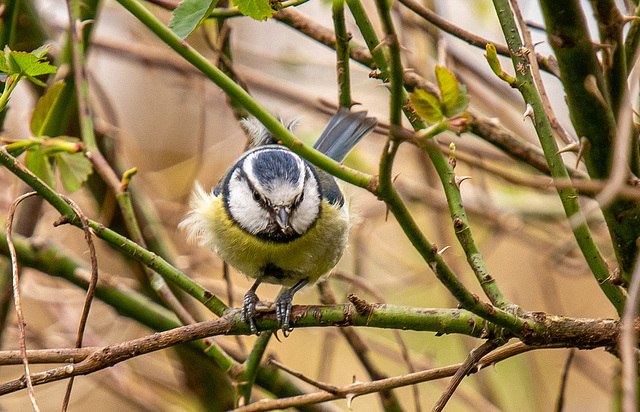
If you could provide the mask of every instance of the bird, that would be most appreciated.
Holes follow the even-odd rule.
[[[347,246],[349,215],[344,196],[334,177],[313,165],[280,143],[255,117],[243,121],[243,126],[250,139],[246,149],[230,166],[213,189],[209,193],[196,183],[190,202],[190,209],[180,226],[187,231],[188,238],[210,248],[222,259],[238,271],[256,280],[243,298],[241,321],[249,324],[252,334],[259,334],[256,323],[258,297],[256,291],[261,282],[284,286],[275,301],[276,320],[285,337],[291,330],[291,313],[294,294],[307,285],[312,284],[332,269],[338,262]],[[354,112],[342,106],[330,120],[313,147],[337,162],[341,162],[356,144],[377,125],[375,117],[367,117],[367,111]],[[292,131],[298,121],[285,125]]]

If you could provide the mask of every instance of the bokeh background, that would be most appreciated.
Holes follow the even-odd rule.
[[[139,168],[131,186],[151,200],[163,229],[173,241],[176,266],[221,298],[228,296],[220,261],[212,252],[189,243],[177,226],[186,213],[189,194],[195,181],[211,188],[244,147],[245,137],[220,90],[159,41],[116,2],[105,1],[95,28],[89,58],[91,94],[97,128],[111,139],[124,166]],[[615,317],[615,312],[600,291],[582,259],[554,191],[516,187],[478,167],[459,161],[456,172],[473,177],[462,185],[463,198],[477,242],[490,271],[507,297],[526,309],[576,317]],[[272,112],[286,119],[300,118],[297,136],[311,142],[319,135],[337,101],[335,53],[280,23],[237,18],[230,21],[234,68],[253,96]],[[413,248],[383,204],[366,191],[344,185],[355,220],[350,245],[337,270],[358,277],[377,292],[377,297],[337,275],[327,281],[340,302],[351,292],[373,302],[382,296],[388,303],[421,307],[455,307],[456,303]],[[524,107],[521,98],[491,74],[480,50],[434,31],[404,8],[396,7],[396,21],[404,48],[405,66],[432,80],[434,64],[445,64],[468,88],[472,110],[497,119],[522,139],[537,144],[531,123],[522,121]],[[196,411],[200,405],[189,397],[181,366],[172,352],[167,350],[141,357],[76,380],[70,411]],[[568,350],[541,350],[513,358],[465,379],[446,409],[452,411],[540,411],[554,409]],[[402,148],[395,164],[396,182],[425,235],[440,247],[450,246],[444,256],[461,280],[478,295],[482,294],[456,240],[438,179],[426,155],[408,144]],[[29,348],[71,347],[85,293],[65,282],[25,268],[21,280]],[[287,339],[272,340],[267,351],[292,369],[336,386],[370,379],[339,332],[330,328],[296,330]],[[617,359],[601,350],[576,353],[567,383],[565,411],[601,411],[612,407]],[[416,370],[462,362],[469,350],[480,343],[473,338],[400,331]],[[502,35],[490,1],[457,0],[426,2],[444,17],[470,31],[500,42]],[[84,345],[104,346],[151,333],[100,302],[94,303]],[[374,362],[388,377],[408,372],[394,331],[361,328],[357,331],[368,342]],[[388,117],[388,91],[379,81],[369,78],[370,69],[351,63],[353,98],[384,123]],[[35,238],[59,244],[80,259],[88,261],[82,232],[73,227],[51,227],[58,214],[46,205],[36,221]],[[454,141],[458,151],[468,153],[488,164],[514,168],[514,162],[488,144],[471,135],[442,135],[437,138],[444,148]],[[24,138],[34,98],[28,84],[22,84],[10,104],[5,134],[11,138]],[[101,278],[135,287],[131,265],[104,243],[97,241]],[[347,165],[375,174],[385,136],[373,132],[350,154]],[[34,3],[55,46],[62,37],[68,20],[64,2],[45,0]],[[91,218],[108,223],[118,209],[111,197],[98,204],[83,189],[72,196]],[[59,410],[66,381],[35,388],[43,411]],[[5,170],[0,170],[1,214],[25,188]],[[313,0],[297,8],[326,27],[332,27],[330,3]],[[447,384],[447,380],[416,385],[422,409],[430,409]],[[569,126],[559,81],[544,75],[557,115]],[[25,390],[0,398],[1,411],[31,410]],[[209,22],[187,40],[208,56],[215,56],[206,39],[213,32]],[[356,411],[381,410],[376,394],[355,398],[350,407]],[[233,295],[236,307],[252,282],[232,271]],[[14,313],[2,340],[3,349],[18,348]],[[596,219],[591,225],[607,256],[612,259],[604,226]],[[413,387],[396,390],[406,410],[416,410]],[[310,286],[296,296],[296,303],[319,303],[318,289]],[[540,16],[535,2],[521,2],[525,16],[535,21]],[[18,377],[23,370],[20,366],[0,368],[2,381]],[[258,295],[272,301],[280,288],[263,284]],[[168,23],[171,13],[149,4],[149,9]],[[346,400],[325,405],[327,410],[348,410]],[[251,348],[253,337],[242,337],[240,347]],[[239,345],[235,337],[219,338],[227,345]],[[358,42],[358,30],[349,18],[348,27]],[[574,166],[576,157],[569,153],[564,159]],[[544,33],[534,31],[535,40],[544,40]],[[374,2],[364,2],[376,17]],[[201,317],[213,316],[198,307]],[[550,53],[545,43],[537,51]]]

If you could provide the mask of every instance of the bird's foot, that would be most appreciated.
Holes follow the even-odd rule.
[[[291,316],[292,308],[292,302],[295,291],[291,289],[286,289],[278,296],[275,302],[276,318],[280,327],[283,333],[286,338],[293,329],[290,325]]]
[[[242,315],[241,320],[246,323],[248,323],[250,327],[251,333],[256,335],[260,335],[255,324],[255,320],[257,312],[256,305],[260,301],[254,289],[250,289],[245,295],[243,301],[242,311]]]

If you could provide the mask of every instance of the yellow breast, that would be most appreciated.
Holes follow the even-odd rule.
[[[338,209],[330,204],[324,199],[322,203],[321,216],[312,228],[299,237],[287,243],[279,243],[262,240],[251,235],[230,220],[220,196],[196,212],[205,220],[209,235],[210,246],[220,257],[237,270],[253,278],[264,276],[265,268],[279,268],[282,272],[276,277],[262,277],[264,282],[292,286],[302,279],[306,279],[314,283],[319,277],[327,273],[337,264],[346,246],[349,223],[346,208]]]

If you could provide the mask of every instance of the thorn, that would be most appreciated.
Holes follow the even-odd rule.
[[[461,176],[461,177],[456,175],[454,179],[454,182],[459,191],[460,190],[460,186],[463,181],[473,178],[470,176]]]
[[[356,394],[350,393],[346,395],[345,398],[347,401],[347,406],[351,411],[352,409],[352,400],[355,399],[356,395]]]
[[[535,124],[535,117],[533,109],[531,105],[529,104],[527,104],[525,112],[523,114],[523,121],[528,117],[530,117],[533,123],[534,122]]]
[[[89,19],[82,21],[78,26],[78,31],[79,35],[82,35],[83,32],[85,27],[90,24],[92,24],[96,21],[93,19]]]
[[[592,74],[590,74],[585,77],[584,84],[585,89],[595,97],[602,105],[606,107],[607,105],[603,96],[598,87],[595,76]]]
[[[576,167],[577,168],[584,155],[584,152],[586,148],[589,144],[588,140],[584,136],[580,138],[579,149],[577,154]]]
[[[573,142],[560,149],[555,153],[558,154],[569,152],[576,152],[579,150],[580,146],[579,142]]]
[[[437,252],[438,255],[442,256],[444,252],[448,250],[450,248],[449,244],[448,246],[446,246]]]
[[[387,222],[390,210],[389,206],[387,204],[385,214],[385,222]]]
[[[545,43],[547,41],[543,40],[539,40],[539,41],[533,43],[534,49],[537,45]]]
[[[399,173],[396,174],[391,178],[391,182],[394,183],[395,183],[395,182],[399,176],[401,174]]]

